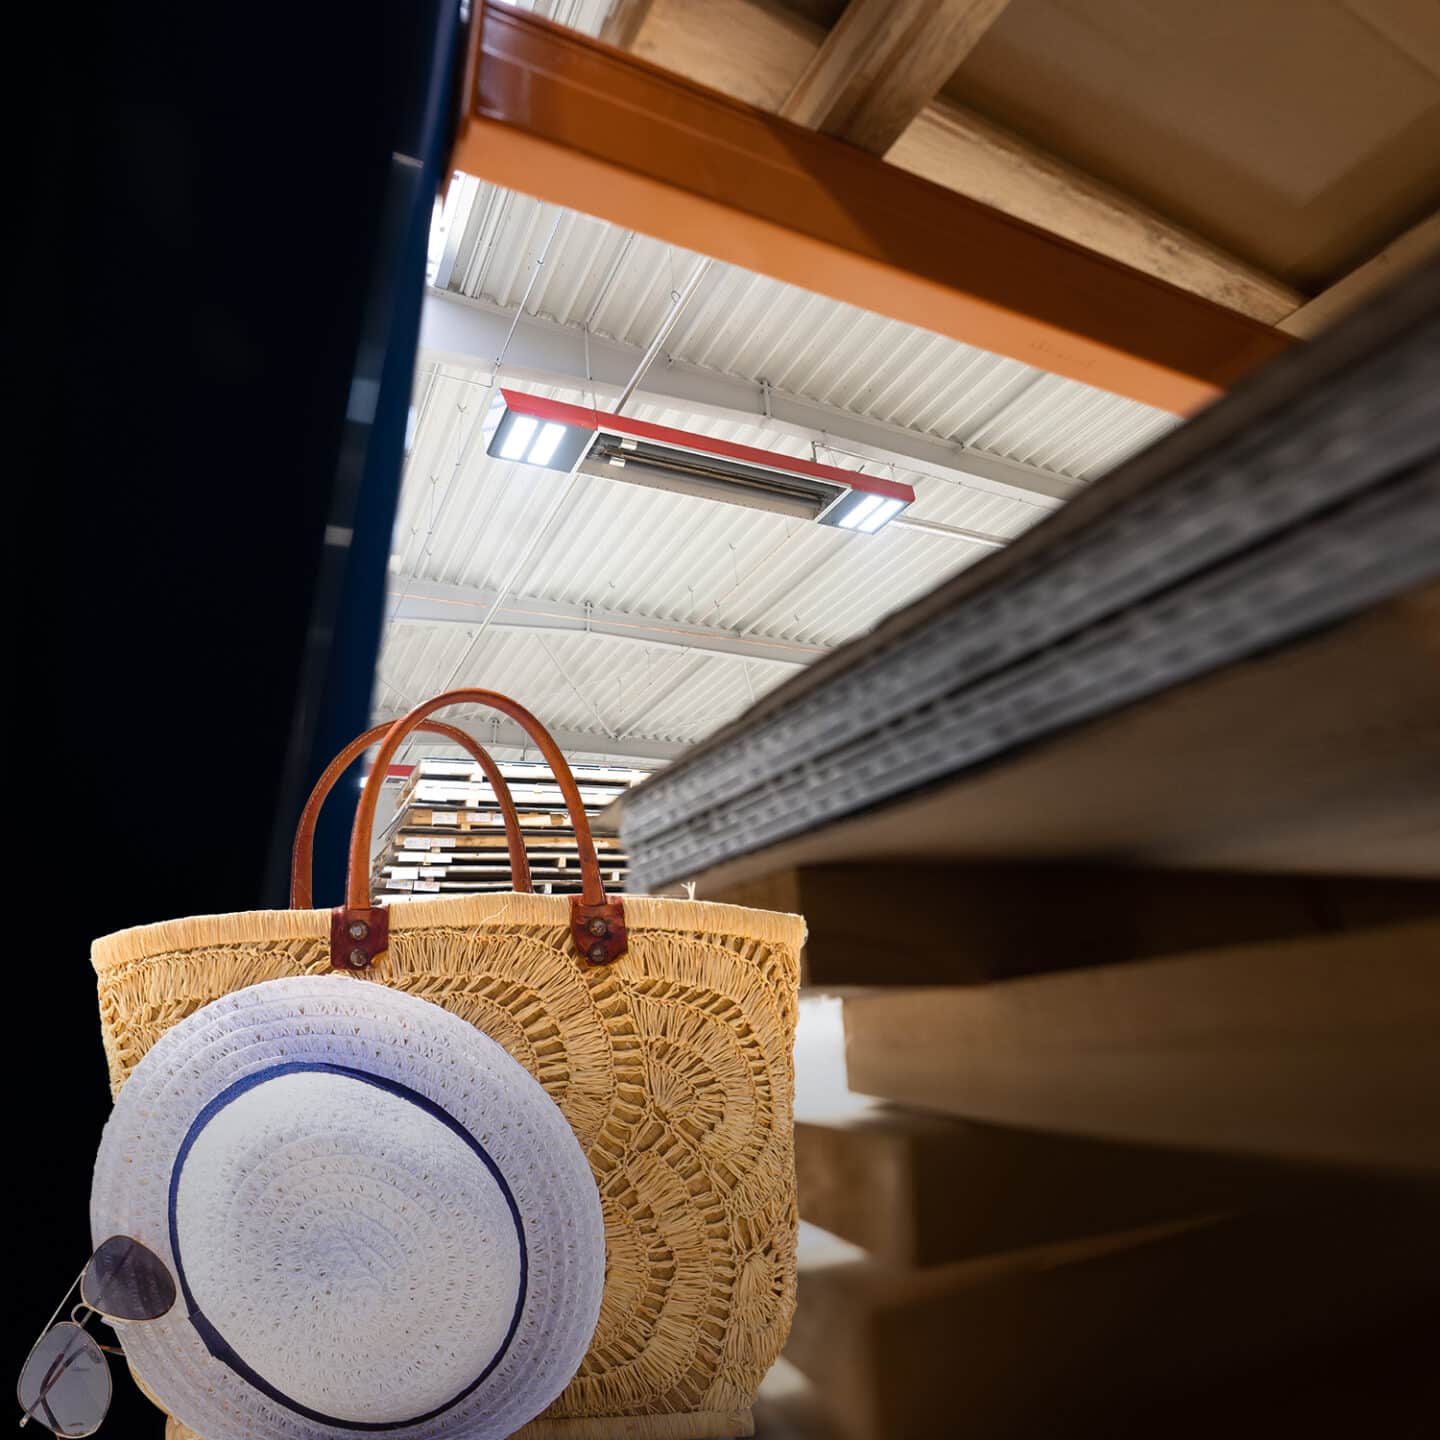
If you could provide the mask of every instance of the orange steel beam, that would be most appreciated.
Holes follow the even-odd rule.
[[[1270,328],[1009,217],[828,137],[812,132],[530,14],[487,3],[477,6],[468,105],[457,134],[453,168],[855,305],[1176,413],[1189,413],[1294,342]]]

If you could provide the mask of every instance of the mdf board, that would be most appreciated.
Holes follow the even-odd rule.
[[[805,915],[809,931],[801,965],[803,984],[825,987],[969,983],[1181,952],[1225,944],[1293,937],[1440,916],[1440,883],[1339,877],[1190,873],[1076,864],[937,863],[917,857],[908,863],[835,864],[788,868],[730,888],[701,881],[696,892],[702,898]]]
[[[845,999],[848,1082],[855,1091],[964,1117],[1092,1136],[1412,1173],[1440,1174],[1440,923],[1428,922],[1318,939],[1293,941],[969,987],[880,992]]]
[[[878,1105],[843,1116],[796,1119],[795,1153],[800,1218],[862,1248],[876,1261],[902,1269],[933,1266],[1303,1194],[1328,1193],[1343,1201],[1353,1190],[1353,1183],[1318,1176],[1305,1167],[1017,1129]]]
[[[1194,1220],[910,1273],[866,1259],[851,1248],[802,1234],[798,1310],[784,1357],[814,1384],[851,1440],[933,1440],[939,1436],[976,1435],[987,1440],[1136,1433],[1165,1436],[1199,1398],[1225,1394],[1234,1379],[1290,1362],[1305,1347],[1357,1335],[1394,1320],[1421,1326],[1440,1301],[1432,1194],[1397,1204],[1388,1200]],[[1232,1434],[1252,1434],[1236,1418]]]
[[[1025,0],[1007,7],[959,67],[945,93],[1263,269],[1313,293],[1362,263],[1440,203],[1440,9],[1432,0],[1305,0],[1299,4],[1258,4],[1253,0],[1208,0],[1203,4],[1134,4],[1127,0]]]
[[[1440,880],[1440,586],[1431,585],[1301,642],[1246,660],[910,796],[817,826],[806,833],[707,867],[699,874],[700,894],[717,894],[784,869],[833,864],[951,860],[1012,864],[1068,862],[1175,870],[1327,874]],[[637,866],[649,859],[645,840],[630,834],[626,848]]]

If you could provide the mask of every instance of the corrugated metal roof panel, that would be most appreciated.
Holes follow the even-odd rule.
[[[875,536],[856,535],[773,514],[586,475],[573,476],[491,459],[475,443],[489,399],[479,373],[438,368],[417,433],[404,484],[395,547],[397,569],[405,576],[485,588],[511,581],[517,560],[554,511],[551,524],[514,580],[515,593],[685,623],[715,624],[747,634],[826,645],[841,643],[983,554],[981,545],[892,526]],[[1043,513],[1040,508],[891,466],[866,466],[917,488],[916,517],[1013,538]],[[636,416],[792,454],[810,454],[804,443],[762,421],[726,422],[687,415],[667,405],[636,405]],[[541,392],[552,398],[582,399],[574,388],[548,387]],[[860,462],[822,449],[821,458],[860,469]]]
[[[967,439],[977,449],[1079,479],[1093,479],[1179,423],[1175,417],[1129,400],[1044,374]]]
[[[666,354],[684,363],[771,385],[774,389],[1032,464],[1072,478],[1090,479],[1177,422],[1163,412],[717,261],[713,264],[666,344]],[[692,253],[567,210],[481,184],[452,278],[452,289],[509,308],[518,306],[532,281],[528,311],[564,325],[589,325],[592,333],[636,345],[648,345],[697,259]]]
[[[600,477],[565,475],[489,459],[478,441],[491,396],[489,372],[423,358],[417,383],[417,424],[401,495],[392,566],[401,575],[612,611],[663,622],[718,627],[743,635],[822,646],[840,645],[987,553],[981,544],[893,525],[871,537]],[[1176,423],[1168,415],[779,282],[715,263],[666,342],[664,356],[1049,471],[1087,481]],[[785,666],[668,645],[642,645],[596,634],[494,628],[476,642],[473,627],[404,622],[386,629],[377,708],[400,709],[450,683],[482,684],[514,694],[552,725],[596,737],[596,755],[611,736],[689,743],[731,718],[790,672]],[[659,241],[480,183],[461,226],[449,287],[513,310],[528,293],[527,312],[635,346],[648,346],[698,258]],[[915,517],[1011,539],[1046,513],[1041,507],[811,442],[761,416],[722,419],[642,396],[628,408],[638,418],[903,480],[916,489]],[[604,18],[605,0],[564,0],[534,7],[596,32]],[[587,402],[580,386],[518,384],[553,399]]]
[[[561,634],[502,629],[491,630],[475,643],[467,627],[408,625],[391,627],[382,657],[375,704],[378,712],[403,711],[444,686],[483,686],[518,698],[550,727],[594,735],[596,753],[605,753],[606,742],[617,738],[689,743],[730,719],[791,673],[784,668],[720,654],[639,645],[591,633]],[[496,717],[480,707],[456,707],[445,716],[455,722],[477,722],[477,735]]]

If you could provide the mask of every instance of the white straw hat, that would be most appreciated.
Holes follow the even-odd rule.
[[[171,1414],[207,1440],[282,1440],[376,1432],[398,1437],[505,1437],[540,1412],[575,1374],[596,1325],[604,1276],[604,1240],[599,1197],[587,1161],[561,1111],[504,1048],[436,1005],[368,981],[335,975],[274,980],[229,994],[172,1027],[140,1062],[122,1090],[100,1145],[90,1204],[96,1241],[120,1232],[137,1238],[171,1266],[181,1297],[166,1318],[121,1327],[124,1350],[139,1380]]]

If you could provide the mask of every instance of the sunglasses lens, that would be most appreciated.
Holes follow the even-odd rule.
[[[118,1235],[105,1240],[96,1251],[82,1278],[81,1295],[85,1303],[108,1318],[120,1320],[153,1320],[168,1312],[176,1298],[175,1284],[164,1262],[146,1247],[128,1236]]]
[[[92,1337],[75,1323],[67,1321],[58,1324],[45,1334],[27,1359],[16,1390],[22,1411],[61,1437],[87,1436],[98,1428],[111,1404],[111,1380],[107,1360]]]

